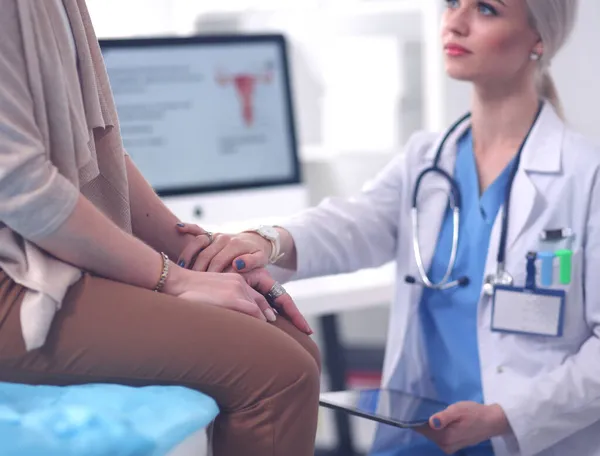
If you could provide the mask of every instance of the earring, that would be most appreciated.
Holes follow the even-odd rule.
[[[535,52],[532,52],[530,55],[530,60],[535,61],[536,61],[540,60],[541,56],[541,55]]]

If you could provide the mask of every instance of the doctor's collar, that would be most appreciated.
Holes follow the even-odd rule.
[[[541,111],[536,123],[533,127],[523,152],[520,168],[526,171],[554,173],[561,171],[561,151],[566,126],[556,112],[550,102],[543,100]],[[461,122],[449,136],[442,152],[442,158],[455,154],[458,141],[471,126],[472,122],[470,117]],[[425,154],[425,160],[433,160],[446,132],[443,132]]]
[[[521,164],[522,169],[526,171],[545,173],[556,173],[561,171],[562,167],[562,150],[566,128],[565,123],[559,116],[550,102],[544,100],[544,105],[537,122],[533,128],[523,153]]]

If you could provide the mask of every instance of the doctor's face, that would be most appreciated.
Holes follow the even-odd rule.
[[[532,51],[541,51],[539,37],[531,25],[526,0],[446,0],[446,9],[443,15],[441,32],[445,58],[446,72],[453,78],[487,85],[494,84],[504,85],[518,83],[519,79],[534,73],[534,66],[529,58]]]

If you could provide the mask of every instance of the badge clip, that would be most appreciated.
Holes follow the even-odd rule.
[[[526,256],[527,263],[526,264],[526,279],[525,288],[529,290],[536,290],[536,266],[537,252],[529,251]]]

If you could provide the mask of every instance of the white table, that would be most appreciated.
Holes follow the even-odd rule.
[[[295,301],[303,315],[310,317],[320,316],[379,305],[391,302],[394,293],[395,271],[395,264],[391,263],[378,268],[367,269],[353,273],[300,280],[287,283],[285,288]]]

